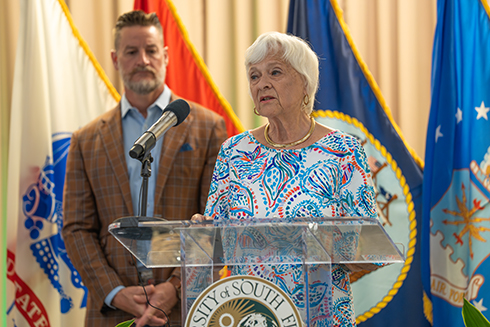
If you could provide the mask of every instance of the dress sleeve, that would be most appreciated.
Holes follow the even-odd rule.
[[[343,198],[347,200],[344,206],[345,215],[355,217],[363,217],[378,218],[375,193],[373,185],[371,173],[363,146],[353,137],[351,137],[347,140],[348,146],[352,150],[347,163],[342,166],[344,177],[343,175],[341,190],[342,188]]]
[[[216,161],[210,187],[205,211],[205,215],[213,218],[214,219],[224,219],[229,218],[229,194],[230,172],[229,164],[230,154],[229,142],[227,141],[222,145]]]

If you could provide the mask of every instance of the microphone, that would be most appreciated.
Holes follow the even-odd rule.
[[[184,121],[190,112],[190,108],[188,103],[181,99],[177,99],[169,104],[164,110],[163,114],[156,123],[155,123],[136,140],[129,153],[130,157],[142,161],[148,153],[152,150],[155,145],[157,140],[160,139],[167,130],[174,126],[178,125]]]

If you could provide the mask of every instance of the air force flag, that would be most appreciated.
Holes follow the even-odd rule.
[[[428,316],[433,322],[433,326],[463,326],[462,313],[463,297],[477,307],[488,319],[490,315],[490,123],[490,11],[486,0],[439,0],[437,10],[438,18],[434,42],[432,76],[432,99],[426,146],[423,197],[423,238],[425,306]]]

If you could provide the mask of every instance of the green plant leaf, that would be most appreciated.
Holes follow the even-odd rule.
[[[127,321],[126,321],[118,324],[116,327],[128,327],[132,326],[133,322],[134,324],[134,319],[131,320]]]
[[[490,323],[480,311],[473,305],[465,299],[464,298],[464,302],[462,312],[464,322],[466,327],[486,327],[486,326],[490,327]]]

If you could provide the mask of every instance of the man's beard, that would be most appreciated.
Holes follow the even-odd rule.
[[[165,76],[164,72],[157,73],[154,69],[147,67],[141,67],[134,69],[131,73],[127,74],[120,70],[120,75],[124,83],[125,87],[126,87],[137,94],[145,95],[151,93],[163,84]],[[131,80],[132,76],[139,72],[149,72],[153,74],[153,79],[148,80],[134,81]]]

